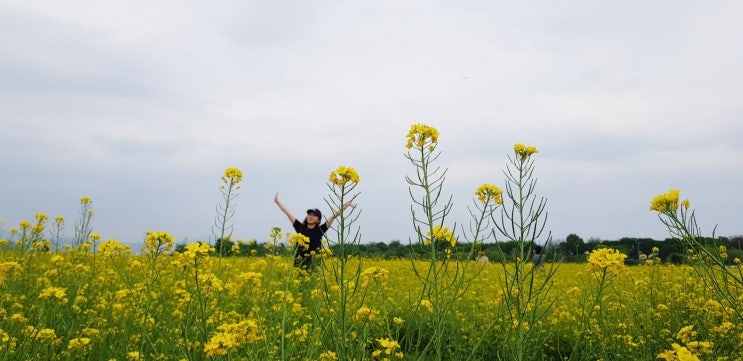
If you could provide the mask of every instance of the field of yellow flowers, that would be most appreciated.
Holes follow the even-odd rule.
[[[0,256],[0,360],[198,360],[209,359],[254,360],[337,360],[336,346],[326,328],[330,310],[323,298],[340,290],[323,283],[323,267],[307,272],[293,267],[290,256],[211,258],[208,244],[192,244],[182,253],[166,253],[173,244],[166,233],[151,233],[143,255],[129,255],[126,248],[113,242],[103,243],[96,254],[72,251],[63,253],[3,251]],[[554,301],[548,312],[521,327],[532,334],[540,358],[554,360],[570,359],[639,360],[739,360],[743,358],[743,323],[712,297],[691,266],[647,265],[628,267],[615,263],[608,269],[598,261],[584,264],[548,264],[557,267],[550,292]],[[426,338],[427,323],[426,314],[439,305],[415,302],[420,286],[410,260],[353,260],[363,271],[354,291],[363,295],[345,308],[352,323],[347,336],[363,359],[417,359],[416,338]],[[499,264],[470,264],[475,274],[470,287],[455,301],[446,317],[445,359],[497,360],[515,328],[504,298],[523,296],[503,293],[504,272]],[[609,277],[601,283],[595,268],[606,270]],[[544,277],[546,272],[535,270],[536,277]]]
[[[64,219],[57,216],[49,226],[49,217],[42,213],[10,230],[11,239],[0,239],[0,360],[390,360],[681,360],[743,360],[743,274],[739,258],[729,268],[726,249],[709,245],[699,233],[689,200],[680,201],[678,189],[653,198],[650,209],[689,252],[688,265],[664,265],[655,257],[631,268],[625,265],[626,254],[610,248],[593,249],[583,264],[565,264],[540,258],[537,246],[550,244],[550,235],[544,235],[546,198],[536,196],[534,175],[536,147],[515,143],[507,166],[505,188],[483,183],[474,193],[469,233],[457,233],[445,217],[452,208],[451,198],[441,197],[446,171],[437,165],[439,131],[424,124],[413,124],[406,136],[406,157],[415,171],[407,177],[415,236],[410,240],[411,259],[386,260],[361,258],[354,251],[359,242],[355,202],[360,177],[354,168],[342,166],[329,174],[327,203],[332,209],[333,227],[324,233],[325,248],[309,249],[307,234],[286,234],[287,244],[281,244],[281,229],[272,228],[266,257],[251,254],[224,258],[228,250],[239,253],[240,246],[231,243],[234,208],[243,173],[234,167],[225,170],[213,231],[215,243],[192,243],[176,250],[172,234],[149,231],[139,254],[114,240],[103,241],[92,230],[92,200],[83,196],[72,243],[61,244]],[[512,254],[496,263],[471,261],[478,245],[497,238],[517,244]],[[308,268],[295,267],[294,254],[311,256]],[[462,252],[457,246],[461,237],[472,247]]]

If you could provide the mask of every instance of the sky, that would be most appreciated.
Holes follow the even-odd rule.
[[[556,242],[574,233],[584,239],[616,240],[623,237],[667,238],[668,232],[648,206],[654,196],[680,188],[682,200],[688,197],[704,235],[733,236],[743,234],[740,206],[743,201],[743,74],[742,3],[738,1],[510,1],[490,0],[436,1],[401,0],[359,1],[47,1],[0,0],[0,165],[0,238],[9,236],[9,229],[40,212],[66,218],[65,235],[72,236],[83,196],[93,199],[93,232],[137,248],[148,231],[171,232],[179,243],[214,239],[213,226],[222,196],[219,189],[225,168],[238,167],[244,175],[235,203],[233,239],[267,241],[271,227],[292,228],[273,200],[275,195],[300,219],[310,207],[330,214],[328,175],[339,166],[352,166],[359,174],[355,230],[363,243],[409,241],[414,235],[409,187],[404,177],[416,174],[406,157],[405,136],[413,123],[436,127],[440,134],[436,165],[447,171],[442,192],[453,204],[445,223],[463,232],[470,226],[476,188],[485,182],[504,188],[507,162],[516,142],[538,147],[535,163],[536,194],[546,200],[546,230]]]

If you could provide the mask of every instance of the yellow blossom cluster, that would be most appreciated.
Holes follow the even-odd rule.
[[[336,353],[332,351],[328,350],[326,350],[320,354],[320,361],[331,361],[338,360],[338,357]]]
[[[375,319],[376,319],[379,314],[379,311],[373,308],[371,308],[367,306],[361,306],[356,312],[354,316],[354,320],[361,321],[367,321],[367,320],[371,321]]]
[[[373,279],[378,280],[387,280],[389,277],[389,271],[385,269],[378,266],[371,266],[373,267],[369,267],[362,272],[362,276],[367,276]]]
[[[68,344],[68,349],[73,350],[79,350],[84,349],[90,347],[91,339],[86,337],[80,337],[76,338],[71,338]]]
[[[166,232],[147,232],[146,236],[146,240],[142,247],[143,253],[148,254],[154,254],[164,252],[169,252],[172,250],[174,243],[174,237],[170,234]]]
[[[131,255],[131,247],[122,244],[115,240],[109,240],[103,243],[102,243],[98,250],[100,254],[105,256],[126,255]]]
[[[498,187],[494,185],[490,184],[483,184],[476,190],[475,194],[482,203],[486,203],[487,201],[492,199],[495,203],[499,204],[503,204],[502,195],[502,190]]]
[[[243,176],[241,170],[240,170],[236,168],[227,168],[224,173],[222,180],[225,184],[226,185],[230,186],[234,186],[241,182]]]
[[[423,149],[424,147],[428,146],[429,151],[433,151],[438,141],[439,134],[437,129],[433,127],[422,124],[413,124],[406,136],[407,140],[407,145],[405,146],[409,149],[415,146],[419,149]]]
[[[398,342],[394,340],[387,338],[381,338],[376,340],[382,349],[376,350],[372,353],[372,359],[382,356],[383,353],[387,355],[392,355],[396,350],[400,348],[400,346]],[[398,359],[402,359],[405,355],[401,352],[396,352],[395,355]]]
[[[260,339],[258,332],[258,324],[253,320],[244,320],[237,323],[224,324],[217,327],[217,331],[204,346],[204,351],[207,357],[227,355],[229,351],[233,350],[247,343],[252,343]]]
[[[518,143],[514,145],[514,150],[515,154],[519,157],[521,161],[525,160],[533,154],[538,153],[538,151],[536,147],[532,146],[526,146],[522,143]]]
[[[297,247],[300,249],[307,249],[309,245],[309,241],[310,241],[308,237],[300,233],[296,233],[287,239],[288,243]]]
[[[431,301],[426,299],[420,301],[420,305],[427,309],[427,310],[429,313],[433,313],[434,309],[434,307]]]
[[[696,341],[694,339],[698,334],[693,325],[689,325],[681,328],[675,337],[684,344],[683,346],[677,343],[672,343],[672,349],[664,351],[657,355],[657,358],[669,361],[700,361],[699,355],[712,354],[714,343],[706,341]]]
[[[339,166],[338,168],[330,173],[329,179],[330,183],[340,186],[342,186],[349,182],[354,183],[359,183],[359,176],[356,170],[353,168],[345,166]]]
[[[67,301],[66,288],[58,287],[48,287],[43,289],[39,295],[39,299],[55,299],[60,301],[65,304]]]
[[[618,251],[618,250],[610,248],[600,248],[591,252],[588,257],[588,265],[592,272],[605,271],[609,271],[615,274],[620,273],[624,268],[624,262],[627,257],[627,255]]]
[[[676,189],[670,189],[667,193],[661,194],[653,198],[652,202],[651,200],[650,210],[654,210],[659,212],[674,211],[678,209],[678,206],[680,190]]]
[[[679,198],[680,190],[676,189],[670,189],[667,193],[661,194],[653,198],[651,202],[650,209],[652,211],[657,211],[661,213],[672,211],[676,211],[679,206]],[[689,199],[682,202],[682,206],[688,209],[690,205]]]
[[[187,245],[183,255],[189,259],[202,258],[208,257],[210,253],[215,251],[215,248],[208,243],[204,242],[199,242],[193,243]]]
[[[455,247],[457,243],[457,239],[454,235],[452,231],[447,227],[443,227],[439,225],[434,227],[432,232],[427,233],[428,238],[424,240],[424,245],[430,245],[432,239],[439,242],[445,242],[451,244],[451,247]]]

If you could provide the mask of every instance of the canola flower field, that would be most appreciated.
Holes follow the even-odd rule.
[[[158,252],[168,249],[167,235],[157,234],[167,242],[157,244],[144,255],[126,255],[125,247],[104,243],[97,254],[0,252],[0,360],[193,360],[210,359],[255,360],[336,360],[334,345],[325,339],[324,320],[328,311],[323,300],[325,292],[334,293],[339,289],[324,289],[319,269],[309,273],[292,267],[292,257],[243,258],[210,258],[208,246],[194,245],[181,254],[170,255]],[[539,353],[542,359],[592,359],[641,360],[664,359],[743,360],[743,324],[714,298],[690,266],[650,265],[625,267],[615,263],[611,281],[596,300],[598,282],[590,264],[559,264],[550,293],[555,301],[544,317],[522,327],[544,342]],[[365,294],[347,308],[356,331],[348,335],[369,359],[416,359],[416,351],[406,344],[414,332],[425,332],[426,316],[437,306],[424,302],[422,312],[416,312],[418,283],[409,260],[385,260],[363,259],[357,292]],[[444,319],[447,325],[446,359],[496,359],[515,327],[503,299],[520,295],[503,293],[501,265],[469,263],[478,271],[469,289],[461,295]],[[536,271],[536,278],[547,273]]]
[[[726,248],[709,244],[699,231],[689,200],[679,200],[680,191],[673,189],[652,199],[650,209],[688,252],[685,265],[671,265],[653,256],[634,266],[625,265],[627,255],[610,248],[593,249],[583,264],[564,263],[539,257],[539,250],[552,240],[544,231],[546,199],[535,194],[535,147],[516,143],[505,170],[505,188],[486,183],[475,189],[468,233],[445,219],[453,204],[442,196],[446,170],[437,165],[439,132],[433,127],[414,123],[406,136],[407,157],[414,170],[406,179],[410,188],[414,236],[410,240],[411,259],[382,260],[358,257],[354,251],[359,241],[354,202],[361,177],[352,167],[340,166],[329,174],[327,203],[335,221],[320,249],[310,249],[307,235],[286,233],[274,226],[264,247],[269,255],[240,254],[241,239],[232,244],[232,219],[243,173],[234,167],[224,171],[213,231],[215,243],[195,242],[177,250],[172,234],[149,231],[139,254],[113,239],[103,242],[92,226],[92,200],[82,196],[72,244],[61,245],[65,219],[40,213],[10,229],[10,239],[0,239],[0,360],[323,360],[517,360],[666,360],[743,360],[743,271],[740,258],[729,262]],[[503,240],[517,245],[508,257],[496,262],[472,261],[482,243]],[[296,254],[311,254],[310,268],[296,267]],[[456,247],[461,237],[472,247],[464,251]]]

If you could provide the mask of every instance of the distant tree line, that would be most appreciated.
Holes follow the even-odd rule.
[[[642,259],[654,253],[653,248],[659,249],[655,255],[665,262],[680,264],[686,261],[688,253],[677,239],[669,238],[662,240],[626,237],[618,240],[602,240],[591,237],[587,242],[575,234],[569,234],[565,240],[554,242],[548,245],[543,245],[545,257],[549,260],[553,259],[565,262],[584,262],[588,253],[597,248],[607,247],[616,249],[628,255],[627,264],[639,263]],[[530,254],[518,255],[518,243],[513,241],[477,244],[474,248],[471,243],[457,243],[456,254],[475,259],[479,253],[487,256],[490,261],[510,260],[516,257],[530,257]],[[417,247],[395,240],[388,243],[381,242],[355,245],[356,255],[369,258],[391,259],[416,258],[422,254]],[[267,243],[248,242],[237,245],[231,240],[218,239],[214,245],[215,253],[224,256],[248,256],[263,257],[270,254],[286,254],[287,246],[283,244],[272,245]],[[710,246],[716,248],[723,246],[727,248],[728,262],[733,263],[735,259],[743,259],[743,236],[707,238],[701,240]],[[176,251],[185,251],[186,244],[177,244]],[[536,244],[528,244],[526,252],[530,251]],[[331,252],[336,253],[335,246],[330,246]]]

